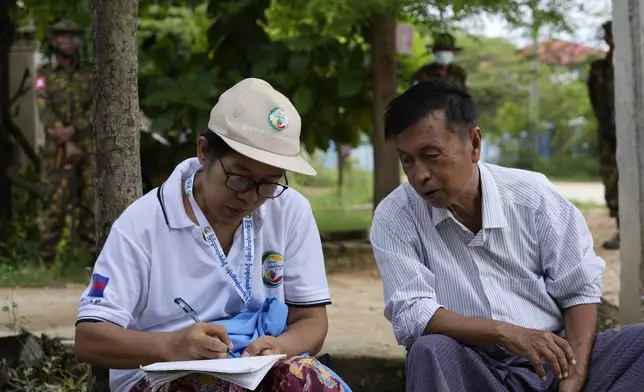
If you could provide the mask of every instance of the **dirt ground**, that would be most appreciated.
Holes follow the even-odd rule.
[[[332,291],[333,305],[328,308],[330,327],[324,351],[334,354],[347,354],[382,357],[402,357],[405,351],[396,344],[390,324],[383,317],[383,296],[381,282],[376,270],[357,273],[330,274],[329,281]],[[36,333],[44,332],[50,335],[72,338],[78,298],[84,287],[77,285],[71,285],[63,288],[18,288],[13,291],[14,299],[18,304],[18,315],[23,318],[25,327]],[[595,239],[595,247],[599,255],[606,260],[607,265],[604,281],[604,291],[606,299],[617,305],[619,287],[619,252],[615,251],[608,252],[601,249],[601,243],[613,235],[615,228],[614,223],[603,210],[591,210],[586,213],[587,220]],[[9,332],[2,327],[8,320],[5,312],[0,317],[0,334]],[[0,288],[0,301],[11,294],[11,289]]]

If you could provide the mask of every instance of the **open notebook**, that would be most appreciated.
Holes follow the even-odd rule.
[[[162,362],[140,367],[145,373],[146,378],[150,383],[154,392],[164,384],[176,379],[195,373],[210,375],[215,377],[238,385],[246,389],[253,390],[258,386],[268,372],[277,361],[287,356],[284,355],[269,355],[263,356],[222,359],[169,362]]]

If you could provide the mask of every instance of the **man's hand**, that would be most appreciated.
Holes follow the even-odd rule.
[[[64,145],[66,160],[67,162],[72,164],[76,164],[80,161],[82,157],[82,153],[81,151],[76,144],[70,141],[69,141],[64,144]]]
[[[581,392],[585,384],[585,378],[582,379],[577,376],[570,376],[562,381],[560,384],[559,389],[560,392]]]
[[[587,370],[586,366],[583,366],[580,364],[572,367],[571,370],[570,375],[561,382],[559,388],[559,392],[581,392],[583,389],[586,382]]]
[[[573,367],[576,363],[573,351],[566,340],[550,332],[525,328],[513,325],[509,325],[507,328],[501,343],[505,347],[511,352],[516,355],[530,360],[536,371],[537,375],[545,381],[547,377],[543,364],[545,362],[550,364],[556,376],[560,379],[567,378]]]
[[[232,349],[233,347],[226,330],[223,326],[216,324],[198,323],[191,327],[172,333],[167,342],[165,351],[166,353],[167,361],[174,361],[227,358],[227,349]]]
[[[65,127],[50,129],[46,130],[48,134],[57,145],[61,145],[71,140],[75,133],[75,128],[71,126],[69,127]]]
[[[281,347],[281,342],[276,338],[272,336],[265,335],[260,337],[256,340],[248,345],[242,356],[254,356],[275,355],[282,354],[286,351]]]

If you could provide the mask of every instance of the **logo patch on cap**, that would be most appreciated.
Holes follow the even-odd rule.
[[[288,126],[288,119],[284,111],[280,107],[276,106],[269,112],[268,117],[268,122],[271,128],[276,131],[280,131],[284,129]]]

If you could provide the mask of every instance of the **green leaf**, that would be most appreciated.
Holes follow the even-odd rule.
[[[180,90],[180,85],[173,79],[166,77],[161,77],[157,78],[153,78],[148,85],[145,91],[145,98],[140,102],[144,106],[150,106],[154,107],[165,108],[173,103],[180,102],[181,95],[176,93]]]
[[[310,52],[303,53],[294,53],[290,56],[288,66],[289,71],[298,74],[302,74],[306,73],[309,69],[310,61],[311,59]]]
[[[194,131],[198,134],[200,134],[207,128],[208,124],[209,117],[208,113],[204,114],[205,113],[196,113],[193,119],[193,122],[195,127]]]
[[[307,153],[312,154],[314,153],[316,146],[316,142],[315,131],[314,129],[309,127],[303,130],[304,131],[302,137],[304,146]]]
[[[356,71],[350,71],[348,70],[341,73],[338,78],[338,95],[343,98],[351,97],[355,95],[359,92],[362,87],[362,74]]]
[[[152,132],[164,133],[171,130],[174,126],[176,119],[177,115],[175,111],[170,110],[161,114],[153,119],[150,127]]]
[[[371,111],[368,107],[361,109],[351,110],[347,111],[346,116],[346,122],[349,128],[353,130],[357,133],[360,131],[367,133],[369,133],[372,124]]]
[[[304,85],[300,85],[297,89],[293,96],[293,103],[301,117],[308,113],[312,106],[313,102],[313,95],[311,89]]]
[[[9,312],[10,310],[9,306],[3,306],[2,309],[3,312]]]
[[[268,61],[264,60],[261,60],[254,63],[251,72],[253,77],[262,79],[266,79],[266,78],[269,74],[270,69],[270,65]]]
[[[18,307],[18,304],[16,302],[12,302],[12,308],[14,308],[14,309]]]

